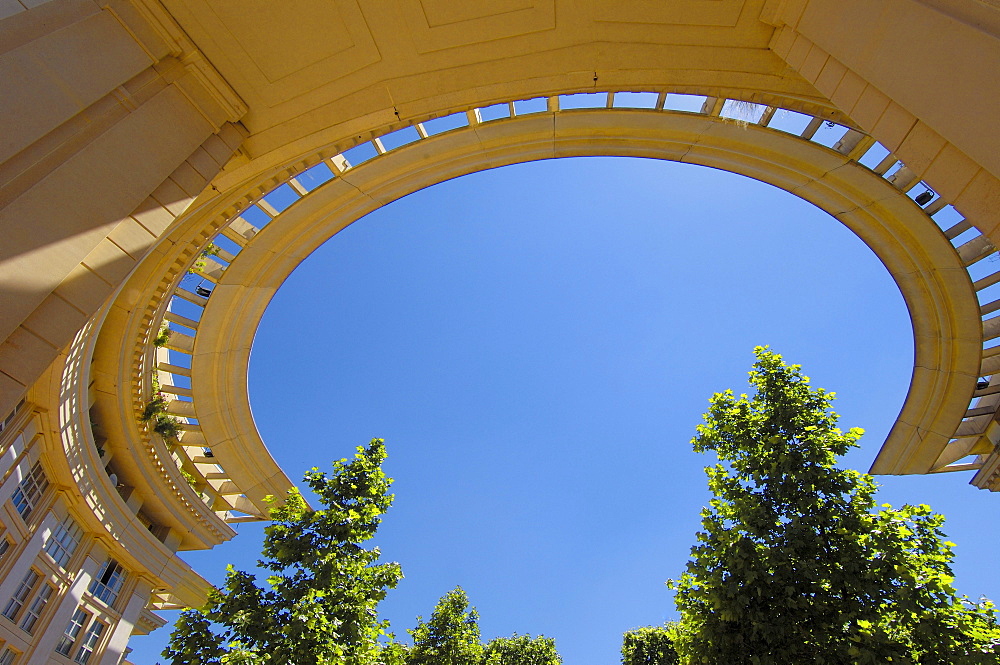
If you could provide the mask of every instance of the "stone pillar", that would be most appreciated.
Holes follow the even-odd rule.
[[[84,560],[82,567],[70,587],[62,596],[47,629],[41,636],[25,665],[43,665],[49,662],[53,652],[75,610],[79,605],[84,593],[93,578],[97,573],[102,562],[96,560],[88,555]]]
[[[122,612],[121,619],[113,629],[112,634],[103,653],[97,661],[96,665],[117,665],[126,650],[128,641],[137,620],[142,610],[148,603],[152,586],[144,580],[139,580],[136,584],[127,604]]]
[[[243,132],[236,124],[246,107],[157,3],[142,0],[96,3],[73,0],[54,0],[0,20],[0,100],[0,125],[7,129],[0,139],[0,327],[0,413],[6,413],[113,292],[179,213],[202,191],[242,142]]]
[[[49,512],[45,516],[31,537],[22,548],[16,561],[0,584],[0,600],[5,606],[7,601],[13,594],[41,551],[45,540],[59,522],[59,520],[53,512]]]

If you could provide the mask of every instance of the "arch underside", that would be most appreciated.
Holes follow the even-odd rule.
[[[247,5],[239,0],[120,0],[101,2],[0,2],[0,116],[7,131],[0,142],[0,419],[0,443],[23,437],[59,495],[53,506],[72,513],[95,546],[85,556],[113,555],[138,581],[125,613],[109,615],[114,636],[90,662],[122,661],[129,631],[147,632],[164,623],[148,610],[201,604],[208,584],[175,555],[180,550],[207,549],[235,535],[234,523],[268,518],[267,495],[282,495],[292,484],[269,454],[253,423],[247,392],[247,367],[254,332],[273,294],[296,266],[327,238],[382,205],[448,178],[530,160],[602,155],[663,159],[724,169],[770,183],[817,205],[853,230],[884,263],[904,297],[914,330],[914,368],[905,403],[872,469],[883,474],[966,472],[974,486],[1000,492],[1000,272],[990,260],[1000,246],[1000,142],[994,121],[1000,93],[1000,14],[991,1],[951,0],[674,0],[670,2],[563,0],[402,0],[390,3],[318,0]],[[45,659],[80,597],[68,590],[88,573],[79,568],[60,582],[46,629],[29,640],[11,623],[1,637],[22,640],[23,661]],[[25,535],[0,562],[11,586],[14,568],[33,564],[44,529],[13,516],[3,536]],[[142,415],[159,392],[180,436],[163,438]],[[8,477],[28,463],[4,452]],[[803,122],[792,130],[775,122],[786,113]],[[156,342],[163,324],[173,331],[164,347]],[[192,270],[208,288],[186,288]]]
[[[230,265],[206,311],[206,321],[198,335],[238,331],[230,340],[236,350],[230,355],[196,343],[193,361],[195,383],[215,387],[221,394],[246,395],[247,351],[269,299],[295,266],[335,233],[376,208],[438,181],[486,169],[533,160],[577,156],[621,156],[655,158],[713,167],[744,175],[775,185],[822,208],[854,231],[881,259],[902,292],[913,323],[915,346],[914,370],[906,401],[880,456],[880,464],[895,474],[930,472],[959,425],[978,377],[982,345],[979,333],[979,308],[967,273],[954,250],[934,224],[905,194],[863,167],[832,151],[779,133],[703,116],[621,111],[574,111],[495,121],[439,137],[437,145],[422,142],[346,172],[272,220],[251,245]],[[253,422],[244,416],[232,424]],[[244,429],[235,439],[253,435]]]
[[[127,419],[143,405],[153,370],[161,383],[171,381],[171,367],[148,342],[162,321],[178,323],[167,307],[177,296],[204,308],[198,321],[180,321],[192,334],[172,334],[169,349],[189,355],[191,388],[187,403],[175,402],[177,416],[197,416],[181,437],[185,468],[195,468],[220,495],[229,492],[228,501],[210,501],[208,506],[227,522],[266,516],[265,496],[282,493],[290,484],[270,456],[254,425],[247,392],[248,359],[256,327],[275,292],[298,264],[330,237],[371,211],[412,192],[461,175],[515,163],[572,156],[620,156],[662,159],[719,168],[770,183],[817,205],[854,231],[880,258],[899,287],[913,322],[915,357],[911,384],[904,405],[875,465],[878,473],[926,473],[956,461],[947,458],[975,390],[983,355],[980,307],[962,256],[928,214],[905,193],[912,184],[886,177],[855,161],[865,136],[848,126],[834,149],[806,137],[766,127],[762,117],[753,122],[722,118],[723,101],[707,98],[699,112],[614,108],[559,110],[558,101],[548,100],[543,111],[484,122],[478,111],[467,114],[466,126],[429,136],[423,125],[415,129],[419,139],[391,150],[376,139],[371,145],[375,157],[353,166],[343,154],[325,158],[321,149],[299,168],[237,200],[224,200],[187,217],[170,240],[170,251],[132,278],[130,285],[141,289],[147,307],[131,309],[127,326],[118,321],[100,338],[94,371],[117,367],[121,384],[134,387],[104,405]],[[242,246],[238,254],[206,258],[201,274],[212,283],[210,298],[190,293],[179,282],[207,242],[220,233]],[[329,170],[330,180],[309,190],[295,176],[318,166]],[[267,200],[276,187],[294,190],[299,198],[287,208],[277,209]],[[251,207],[270,218],[258,228],[244,219]],[[244,208],[243,216],[231,214],[233,204]]]

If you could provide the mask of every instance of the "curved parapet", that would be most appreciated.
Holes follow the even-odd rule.
[[[63,490],[61,499],[86,533],[93,534],[101,549],[121,564],[130,576],[137,576],[149,587],[149,608],[163,609],[175,606],[198,606],[204,602],[208,582],[174,554],[190,525],[163,520],[151,495],[151,487],[137,485],[134,478],[119,473],[129,452],[109,442],[107,432],[94,422],[94,411],[90,409],[92,390],[86,359],[90,357],[96,339],[92,322],[83,328],[67,351],[64,364],[55,366],[33,388],[31,395],[39,406],[40,431],[60,432],[57,438],[45,438],[45,470],[50,483]],[[150,620],[159,620],[150,614]]]
[[[273,461],[254,426],[247,393],[247,369],[254,332],[271,297],[290,272],[319,245],[361,216],[408,193],[460,175],[513,163],[566,156],[618,155],[666,159],[720,168],[765,181],[814,203],[848,226],[880,257],[903,293],[915,330],[915,364],[907,400],[874,466],[878,473],[913,473],[982,467],[986,458],[967,462],[955,457],[956,433],[972,427],[987,406],[969,401],[992,391],[979,379],[993,355],[983,348],[982,317],[994,310],[979,305],[975,291],[999,280],[991,275],[974,282],[968,270],[996,250],[964,220],[941,228],[936,222],[949,207],[890,153],[857,128],[778,107],[704,96],[659,92],[612,91],[594,94],[518,100],[417,123],[345,149],[326,148],[279,171],[219,196],[182,220],[157,252],[131,279],[108,316],[120,318],[102,334],[94,372],[119,368],[119,408],[135,422],[134,437],[149,436],[152,457],[172,459],[220,520],[258,519],[266,515],[266,496],[282,493],[291,484]],[[167,412],[182,420],[179,445],[168,449],[136,419],[153,395],[154,380],[168,400]],[[172,330],[165,351],[152,345],[163,325]],[[193,271],[205,286],[187,287],[182,279]]]

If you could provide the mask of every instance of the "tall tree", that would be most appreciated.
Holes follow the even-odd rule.
[[[484,648],[483,665],[560,665],[562,660],[557,652],[554,639],[541,636],[519,635],[515,634],[510,637],[499,637],[489,641]]]
[[[386,634],[387,622],[378,620],[376,606],[403,575],[397,563],[379,563],[379,548],[367,549],[361,544],[372,538],[394,497],[387,492],[392,482],[380,469],[386,454],[383,440],[373,439],[367,447],[359,447],[354,459],[335,462],[330,476],[314,468],[306,474],[305,481],[324,507],[312,511],[297,489],[291,490],[282,505],[271,508],[272,524],[267,527],[260,566],[271,573],[264,588],[257,586],[255,576],[229,567],[224,588],[211,591],[206,608],[184,612],[163,655],[174,665],[191,664],[241,663],[247,665],[373,665],[383,659],[379,638]]]
[[[483,646],[480,641],[479,618],[477,610],[469,605],[468,597],[460,586],[441,597],[427,622],[418,616],[416,628],[408,631],[414,640],[407,659],[407,665],[473,665],[480,662],[483,656]]]
[[[943,520],[926,506],[876,507],[873,477],[835,466],[835,460],[857,444],[861,429],[841,431],[830,407],[834,394],[810,387],[808,378],[765,347],[758,347],[750,380],[754,396],[716,393],[693,442],[696,452],[715,451],[721,463],[706,469],[714,497],[702,514],[702,527],[685,575],[670,582],[681,617],[676,643],[681,663],[741,665],[906,663],[966,665],[998,663],[1000,630],[992,604],[959,597],[951,584],[952,544],[945,541],[940,528]]]
[[[624,633],[621,654],[622,665],[678,665],[678,656],[674,643],[677,628],[674,623],[661,626],[648,626],[635,629]]]
[[[475,607],[470,606],[467,594],[460,586],[444,595],[438,602],[427,622],[418,616],[416,628],[408,631],[415,642],[408,650],[395,646],[394,654],[400,654],[404,659],[406,665],[559,665],[562,661],[556,650],[554,639],[542,636],[516,635],[496,638],[483,645],[480,640],[479,615]]]

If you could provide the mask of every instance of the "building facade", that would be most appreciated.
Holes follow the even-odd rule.
[[[517,162],[583,155],[650,157],[713,166],[769,182],[818,205],[854,231],[879,256],[902,291],[914,325],[915,359],[909,394],[872,471],[893,474],[956,472],[980,489],[1000,490],[1000,377],[999,273],[990,259],[1000,241],[1000,132],[993,121],[1000,99],[1000,5],[988,0],[678,0],[669,3],[531,0],[472,3],[449,0],[250,2],[246,0],[0,0],[0,439],[0,665],[125,662],[129,636],[161,626],[155,610],[201,604],[207,585],[175,552],[212,547],[234,536],[232,524],[267,517],[267,495],[281,495],[292,485],[268,453],[250,417],[246,372],[254,331],[272,295],[300,261],[336,232],[379,206],[448,178]]]

